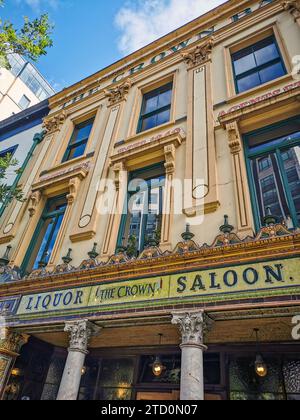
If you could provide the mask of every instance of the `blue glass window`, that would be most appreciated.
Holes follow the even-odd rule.
[[[136,246],[136,253],[141,252],[150,241],[158,239],[160,235],[163,207],[163,197],[165,181],[165,173],[163,165],[159,165],[144,171],[140,171],[131,174],[128,189],[128,200],[125,213],[122,218],[118,241],[118,246],[122,245],[129,246],[130,239],[134,238],[134,242]]]
[[[144,95],[141,114],[139,123],[138,132],[142,132],[166,123],[170,120],[171,111],[172,93],[172,83],[171,83]]]
[[[65,154],[63,159],[63,163],[64,162],[80,157],[84,155],[87,143],[94,123],[94,118],[83,123],[76,126],[73,133]]]
[[[258,228],[262,226],[264,218],[269,211],[278,218],[278,221],[283,222],[290,228],[295,228],[300,226],[300,118],[298,117],[289,121],[251,133],[245,136],[245,147],[248,158],[247,163],[250,176],[250,187],[252,194],[252,201],[257,227]]]
[[[62,224],[67,205],[66,197],[62,196],[49,200],[46,205],[45,209],[35,232],[22,266],[23,272],[29,273],[34,270],[47,266],[49,261],[58,235]]]
[[[286,74],[286,69],[281,56],[278,46],[274,37],[273,36],[265,39],[251,46],[237,52],[232,55],[233,66],[237,93],[241,93],[280,77]]]

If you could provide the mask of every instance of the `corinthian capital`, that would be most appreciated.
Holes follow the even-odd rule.
[[[100,328],[86,320],[81,320],[77,321],[66,322],[64,331],[69,333],[70,338],[70,342],[69,351],[75,351],[85,353],[89,353],[87,351],[90,338],[100,332]]]
[[[180,331],[182,336],[182,345],[195,345],[204,346],[204,340],[205,334],[210,330],[213,321],[207,317],[207,315],[202,311],[194,313],[174,313],[173,315],[172,324],[178,325]]]

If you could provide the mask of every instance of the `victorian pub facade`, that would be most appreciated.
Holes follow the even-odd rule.
[[[0,308],[4,333],[0,339],[0,395],[3,400],[31,399],[41,400],[153,400],[300,399],[300,366],[299,343],[292,333],[294,317],[300,314],[300,103],[300,81],[295,60],[300,54],[300,1],[232,0],[101,71],[53,96],[49,101],[50,113],[44,120],[43,138],[20,180],[26,201],[10,203],[1,219],[0,230]]]

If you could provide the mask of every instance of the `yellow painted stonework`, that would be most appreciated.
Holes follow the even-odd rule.
[[[126,303],[150,302],[165,299],[188,297],[203,297],[211,295],[216,295],[274,289],[300,286],[300,258],[285,260],[281,260],[257,264],[244,265],[211,270],[196,271],[168,276],[155,277],[146,279],[109,283],[101,285],[63,290],[53,292],[24,296],[21,301],[17,315],[45,313],[67,310],[77,310],[85,308],[95,308]]]

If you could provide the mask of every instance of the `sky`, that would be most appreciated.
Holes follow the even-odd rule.
[[[43,75],[57,91],[69,86],[113,63],[121,58],[203,14],[226,1],[224,0],[5,0],[5,7],[0,9],[0,18],[12,21],[16,27],[21,27],[24,15],[34,19],[43,13],[48,13],[51,21],[54,25],[52,37],[54,44],[45,57],[41,57],[36,65]]]

